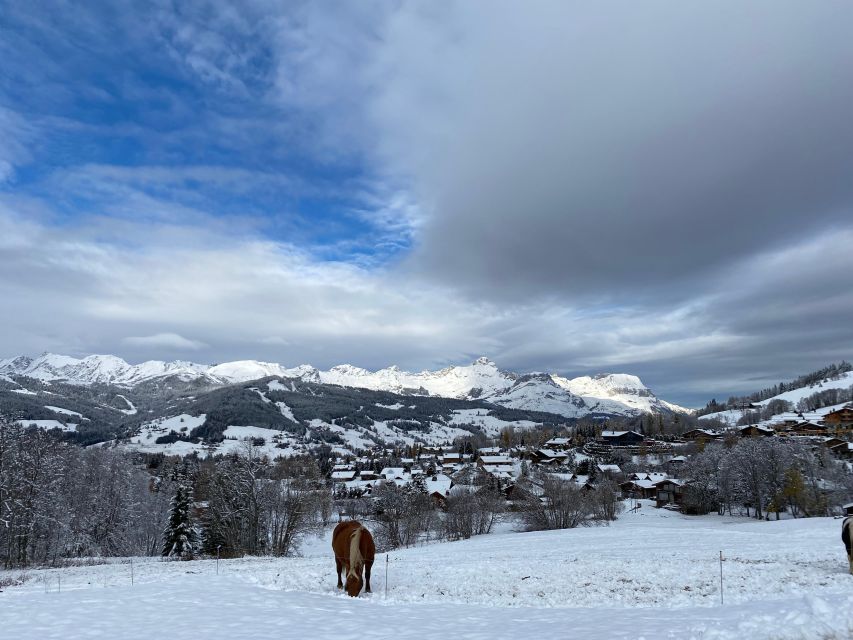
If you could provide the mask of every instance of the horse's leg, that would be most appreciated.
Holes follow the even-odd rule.
[[[365,582],[366,586],[365,590],[366,594],[371,592],[370,583],[370,578],[373,561],[365,561]],[[853,558],[851,558],[851,572],[853,572]]]
[[[336,558],[337,585],[338,590],[343,588],[343,583],[341,578],[342,564],[340,559]]]

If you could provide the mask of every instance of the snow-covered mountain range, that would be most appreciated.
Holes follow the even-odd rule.
[[[437,371],[406,372],[395,366],[372,372],[352,365],[339,365],[324,371],[305,364],[291,369],[280,364],[249,360],[207,365],[183,361],[148,361],[134,366],[114,355],[92,355],[81,359],[48,353],[35,358],[24,356],[0,360],[0,376],[28,376],[43,381],[62,381],[78,385],[109,384],[130,387],[152,380],[173,377],[182,381],[200,381],[216,387],[269,377],[294,378],[307,382],[384,391],[401,394],[484,400],[509,408],[550,412],[571,418],[594,414],[626,416],[649,412],[688,412],[683,408],[659,399],[635,376],[627,374],[602,374],[571,379],[548,373],[522,374],[501,370],[489,358],[479,358],[469,365],[448,367]]]

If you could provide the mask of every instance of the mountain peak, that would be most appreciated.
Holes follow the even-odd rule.
[[[472,366],[487,366],[497,368],[496,363],[489,358],[485,356],[481,356],[475,360],[472,364]]]

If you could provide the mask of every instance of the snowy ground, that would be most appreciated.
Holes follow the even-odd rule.
[[[499,533],[462,542],[431,545],[390,553],[386,595],[385,554],[376,558],[372,595],[354,600],[337,593],[328,536],[307,542],[301,558],[276,559],[256,558],[222,561],[217,577],[214,560],[187,563],[134,559],[132,586],[130,560],[104,565],[27,572],[25,584],[7,588],[0,596],[0,628],[8,638],[106,638],[196,637],[208,639],[353,637],[357,633],[377,638],[442,637],[465,638],[515,638],[521,635],[588,638],[853,638],[853,587],[839,533],[839,519],[792,520],[767,523],[720,517],[689,518],[645,505],[638,513],[624,514],[613,526],[563,531],[519,534],[502,527]],[[719,550],[724,556],[725,604],[720,606]],[[18,576],[19,572],[0,572],[0,581]]]

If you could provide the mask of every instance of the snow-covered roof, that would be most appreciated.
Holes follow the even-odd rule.
[[[429,494],[438,493],[444,496],[447,496],[452,485],[452,480],[447,476],[443,474],[437,474],[433,476],[429,476],[425,478],[425,483]]]
[[[507,456],[495,455],[481,455],[480,458],[484,465],[512,464],[512,459]]]
[[[537,454],[543,457],[555,459],[560,458],[567,458],[566,454],[561,452],[557,452],[547,449],[538,449]]]
[[[500,447],[484,447],[477,450],[479,454],[484,455],[500,455],[501,451]]]
[[[493,475],[512,474],[514,470],[513,464],[504,464],[502,465],[484,465],[483,467],[484,471]]]
[[[668,477],[666,473],[658,472],[640,472],[632,474],[632,478],[639,480],[650,480],[654,482],[657,482],[664,479]]]
[[[645,489],[649,489],[653,488],[657,483],[657,481],[646,479],[640,479],[636,480],[630,481],[630,483],[638,487]]]
[[[331,480],[340,480],[344,481],[347,480],[351,480],[356,476],[356,471],[352,470],[347,470],[345,471],[333,471],[331,475]]]
[[[405,469],[401,467],[388,467],[382,469],[379,475],[387,479],[393,479],[398,477],[402,478],[405,474]]]
[[[620,467],[615,464],[597,464],[596,466],[599,471],[603,472],[607,472],[620,473],[621,471]]]

